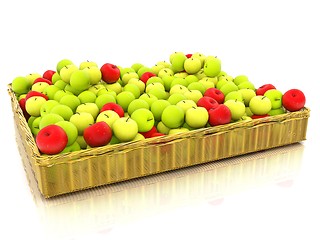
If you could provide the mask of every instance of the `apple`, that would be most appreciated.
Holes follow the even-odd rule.
[[[201,82],[197,81],[198,82],[192,82],[188,84],[187,88],[190,90],[196,90],[200,91],[202,95],[204,94],[207,89]]]
[[[171,54],[170,58],[170,62],[172,66],[172,70],[175,72],[180,72],[184,70],[184,63],[187,58],[184,53],[180,52],[174,52],[176,53]]]
[[[69,146],[66,146],[64,149],[61,153],[66,153],[73,152],[81,150],[81,148],[78,142],[75,141],[74,143]]]
[[[19,76],[21,77],[18,77],[14,78],[11,84],[12,85],[12,89],[15,93],[20,95],[21,94],[26,94],[30,89],[32,85],[29,80],[25,77]]]
[[[171,83],[170,88],[171,88],[176,85],[178,85],[186,87],[188,86],[188,83],[186,79],[182,77],[175,77]]]
[[[72,115],[73,115],[73,111],[72,110],[69,106],[61,104],[59,104],[57,105],[52,107],[50,111],[50,113],[52,113],[60,115],[63,119],[64,120],[70,121],[69,120]]]
[[[168,135],[167,134],[169,133],[170,129],[170,128],[167,127],[164,123],[160,121],[156,126],[158,132],[164,134]]]
[[[252,89],[248,89],[244,88],[246,89],[239,89],[238,92],[240,92],[242,96],[243,100],[244,103],[246,107],[249,106],[249,103],[252,98],[252,97],[256,96],[256,94],[254,90]]]
[[[179,128],[170,129],[168,133],[168,135],[178,134],[187,132],[191,131],[187,128],[183,127],[179,127]]]
[[[232,99],[225,102],[224,101],[224,105],[228,107],[230,109],[231,113],[232,120],[234,120],[235,121],[240,119],[245,113],[245,107],[244,103],[236,100],[232,100]]]
[[[206,60],[203,67],[204,73],[206,76],[210,77],[214,77],[218,75],[220,73],[221,69],[221,61],[217,58],[213,57],[215,58],[206,59]]]
[[[57,91],[60,90],[57,86],[53,85],[49,85],[51,86],[47,86],[44,90],[43,94],[44,94],[50,99],[54,99],[54,96]]]
[[[47,95],[43,94],[43,93],[32,90],[30,91],[26,94],[25,99],[27,100],[31,97],[37,96],[45,98],[47,100],[49,99]]]
[[[185,116],[185,121],[190,127],[195,128],[203,128],[207,124],[209,117],[209,115],[207,109],[203,107],[198,107],[192,107],[186,111]]]
[[[40,82],[44,82],[50,85],[52,85],[52,81],[42,77],[35,79],[33,83],[34,84]]]
[[[204,54],[197,52],[196,52],[192,54],[191,57],[196,58],[198,58],[201,62],[201,67],[203,67],[206,57]]]
[[[27,78],[31,85],[32,85],[34,81],[38,78],[42,77],[41,74],[37,73],[31,73],[25,76]]]
[[[42,106],[47,100],[44,98],[40,96],[33,96],[26,100],[25,106],[26,110],[26,111],[30,116],[34,116],[37,117],[41,115],[41,114],[40,110]]]
[[[146,66],[144,66],[140,68],[139,69],[137,73],[139,77],[140,79],[144,73],[149,72],[153,73],[151,68]]]
[[[60,127],[63,128],[67,135],[68,139],[67,146],[71,146],[72,145],[76,142],[78,135],[78,130],[76,126],[72,123],[69,121],[59,121],[54,124]]]
[[[264,95],[264,93],[268,90],[272,89],[276,89],[276,87],[274,85],[270,84],[265,84],[256,89],[256,95]]]
[[[80,100],[77,96],[70,94],[65,94],[67,95],[62,96],[59,101],[60,104],[65,105],[69,107],[70,107],[74,114],[76,111],[77,107],[81,104]]]
[[[97,97],[96,98],[96,94],[92,93],[94,92],[87,90],[85,90],[81,92],[78,96],[79,99],[81,103],[94,103]]]
[[[101,81],[102,77],[102,74],[99,68],[95,66],[90,66],[92,67],[87,67],[83,69],[85,72],[86,71],[88,73],[90,81],[90,84],[93,85],[97,84]],[[83,70],[81,68],[80,70]]]
[[[41,153],[51,155],[60,153],[67,145],[68,141],[68,138],[66,132],[59,126],[52,124],[54,125],[49,125],[41,129],[38,133],[36,137],[36,143]]]
[[[125,112],[127,112],[128,107],[131,102],[135,99],[136,99],[133,93],[129,91],[124,91],[120,93],[116,96],[116,100],[117,104],[118,104],[122,107]]]
[[[265,96],[261,95],[256,95],[258,96],[255,96],[250,100],[249,105],[251,112],[255,115],[264,115],[268,113],[271,109],[272,108],[272,104],[269,98]]]
[[[106,89],[114,91],[116,94],[120,94],[118,93],[122,92],[122,87],[120,83],[119,82],[116,82],[112,83],[111,84],[109,83],[105,85]]]
[[[225,105],[224,104],[220,104],[215,108],[213,108],[208,111],[209,117],[208,122],[210,125],[211,126],[215,126],[220,125],[227,124],[231,122],[232,116],[230,109]]]
[[[167,106],[171,105],[169,101],[164,99],[159,99],[155,101],[154,101],[151,106],[150,109],[153,114],[156,121],[160,121],[161,120],[161,116],[163,111]]]
[[[306,98],[304,94],[301,90],[297,89],[290,89],[284,93],[282,97],[282,101],[283,107],[287,110],[291,112],[300,110],[305,106]]]
[[[105,89],[103,85],[103,88],[99,89],[97,93],[95,94],[98,96],[99,96],[103,94],[109,94],[113,96],[115,98],[117,94],[116,92],[110,89],[106,88]],[[108,85],[113,85],[111,84],[110,84]]]
[[[69,121],[74,124],[77,128],[78,130],[78,134],[81,135],[82,135],[85,128],[91,125],[95,122],[93,117],[90,113],[86,112],[77,112],[71,116]]]
[[[210,88],[206,89],[206,90],[203,95],[209,97],[213,98],[214,99],[220,104],[224,103],[224,99],[225,97],[222,91],[216,88]]]
[[[232,81],[228,81],[227,83],[223,85],[220,89],[220,92],[221,90],[226,98],[227,94],[233,91],[235,91],[239,90],[238,86],[233,82]]]
[[[213,98],[207,96],[203,96],[202,99],[201,97],[197,103],[198,108],[199,107],[204,107],[208,112],[210,109],[214,109],[214,108],[218,107],[219,103]]]
[[[89,91],[93,92],[96,96],[100,96],[98,94],[99,91],[103,89],[104,91],[108,91],[105,86],[101,83],[96,83],[98,84],[93,84],[88,88],[88,92]],[[115,92],[114,94],[116,95]]]
[[[82,94],[82,90],[78,90],[73,87],[69,84],[66,84],[64,88],[65,91],[68,92],[73,93],[71,94],[78,96],[81,92]]]
[[[124,111],[122,107],[119,104],[111,102],[110,103],[106,103],[100,110],[100,113],[107,110],[111,110],[115,112],[120,116],[118,117],[124,117]]]
[[[243,96],[239,90],[235,91],[233,91],[228,93],[225,97],[225,101],[227,101],[231,99],[244,102],[243,97]]]
[[[32,122],[30,123],[31,125],[31,131],[34,136],[36,136],[40,130],[39,125],[42,118],[41,116],[37,117],[35,117],[31,116],[30,119],[33,118],[34,118]]]
[[[66,66],[69,65],[73,65],[73,62],[71,60],[67,59],[63,59],[59,61],[56,66],[57,73],[60,74],[61,69]]]
[[[188,88],[185,86],[180,84],[176,84],[172,86],[171,87],[171,88],[169,92],[170,94],[171,95],[175,93],[179,93],[184,94],[187,90],[188,92]]]
[[[184,119],[185,115],[184,111],[181,107],[174,105],[168,105],[163,111],[161,117],[161,121],[169,128],[177,128],[182,126],[184,122]]]
[[[136,122],[138,125],[138,132],[146,132],[150,130],[154,126],[155,120],[153,114],[149,109],[141,108],[136,110],[131,114],[131,118],[136,121]]]
[[[82,103],[84,104],[80,104],[76,109],[76,112],[80,113],[81,112],[86,112],[91,114],[93,118],[93,119],[97,119],[96,118],[100,111],[98,107],[95,103]]]
[[[55,82],[54,85],[55,86],[62,90],[64,90],[64,89],[67,84],[67,83],[62,80],[59,80]]]
[[[100,95],[96,98],[95,103],[98,107],[101,110],[104,105],[108,103],[116,103],[116,100],[114,96],[110,94],[107,93],[105,94]]]
[[[135,138],[138,133],[138,124],[134,120],[129,117],[122,117],[118,119],[113,123],[113,132],[116,138],[119,139],[120,142],[127,142],[131,141]]]
[[[25,98],[21,98],[18,103],[19,103],[19,105],[21,109],[23,112],[23,114],[26,120],[29,121],[27,120],[31,117],[26,110],[25,106],[26,104],[26,100]]]
[[[98,147],[106,145],[111,141],[112,135],[112,131],[109,125],[103,121],[99,122],[97,122],[89,126],[84,130],[83,135],[84,139],[89,146],[92,147]]]
[[[140,99],[134,99],[129,105],[127,111],[130,116],[131,116],[134,111],[141,108],[144,108],[149,110],[150,106],[149,106],[148,102],[144,101],[146,100]]]
[[[87,144],[83,136],[82,135],[78,135],[77,139],[76,140],[76,141],[79,145],[81,149],[87,149]]]
[[[136,72],[138,72],[139,69],[144,66],[142,63],[140,63],[136,62],[138,63],[133,63],[131,66],[132,69]]]
[[[88,89],[91,85],[90,76],[87,71],[83,70],[77,70],[73,72],[70,78],[70,83],[71,87],[75,88],[76,90],[83,91]]]
[[[149,138],[153,136],[154,134],[158,132],[156,126],[152,126],[152,128],[148,131],[144,132],[140,132],[140,134],[144,136],[144,138]]]
[[[198,90],[194,89],[193,90],[189,90],[185,92],[184,91],[184,95],[188,98],[187,99],[194,101],[196,103],[203,97],[202,93]]]
[[[132,93],[133,93],[133,94],[135,98],[139,98],[140,94],[140,89],[137,85],[130,83],[126,84],[123,88],[123,91],[128,91]]]
[[[187,99],[188,100],[183,100],[179,101],[176,105],[180,107],[184,110],[184,112],[185,114],[187,110],[193,107],[197,107],[197,105],[193,100]]]
[[[167,100],[171,105],[175,105],[182,100],[187,100],[187,98],[183,93],[179,93],[178,92],[171,94]]]
[[[121,79],[124,85],[126,85],[129,81],[129,80],[133,78],[138,78],[139,80],[139,75],[135,72],[126,72],[128,73],[124,73],[121,77]]]
[[[52,84],[54,84],[59,80],[61,80],[61,78],[58,72],[56,72],[52,75],[51,82],[52,80]]]
[[[279,114],[284,114],[285,113],[285,109],[282,107],[281,107],[277,109],[271,109],[268,113],[268,115],[272,116],[281,115]]]
[[[60,121],[63,121],[64,120],[63,117],[57,114],[53,113],[50,113],[43,115],[39,123],[39,128],[40,130],[45,127],[49,125],[54,124]]]
[[[189,74],[194,74],[198,72],[202,67],[202,63],[200,59],[198,58],[190,57],[192,58],[189,58],[185,59],[184,64],[184,70]]]
[[[137,86],[138,86],[138,87],[140,91],[140,96],[143,92],[144,94],[145,88],[146,87],[144,82],[137,78],[131,78],[128,82],[128,84],[133,84]]]
[[[133,140],[131,141],[140,141],[145,139],[145,138],[142,133],[137,133],[137,134]]]
[[[117,82],[120,77],[120,69],[115,65],[110,63],[106,63],[101,66],[100,70],[102,74],[102,80],[106,82],[107,83],[113,83]]]
[[[153,73],[155,73],[157,75],[161,69],[165,68],[165,66],[160,64],[161,65],[156,64],[155,65],[151,67]]]
[[[165,76],[169,76],[173,77],[174,73],[173,70],[167,67],[166,67],[162,69],[158,72],[158,77],[163,78]]]
[[[255,91],[256,91],[256,89],[253,83],[249,81],[245,81],[243,82],[236,86],[238,86],[238,89],[251,89]]]
[[[62,68],[59,73],[61,80],[62,80],[66,83],[68,84],[70,81],[71,76],[75,71],[79,70],[77,66],[73,64],[69,64],[71,65],[67,65]]]
[[[236,85],[238,85],[244,82],[249,81],[247,76],[245,75],[239,75],[235,77],[233,81]]]
[[[256,114],[254,114],[249,118],[254,119],[256,119],[268,117],[270,115],[268,114],[264,114],[260,115]]]
[[[161,99],[165,100],[169,98],[168,97],[171,95],[163,89],[161,88],[153,87],[155,88],[150,88],[152,89],[148,91],[148,94],[154,95],[157,99]]]
[[[278,109],[282,107],[282,96],[283,96],[282,92],[276,89],[269,89],[271,90],[267,90],[264,94],[264,96],[265,96],[270,99],[272,107],[271,105],[272,110],[273,109]]]
[[[84,68],[97,67],[98,69],[98,64],[95,62],[87,60],[88,61],[84,61],[80,63],[79,68],[81,70],[86,69]]]
[[[140,95],[139,99],[145,100],[149,105],[149,106],[153,105],[151,104],[157,100],[159,99],[154,95],[149,93],[142,93],[144,94]]]
[[[149,79],[149,78],[158,76],[152,72],[146,72],[142,74],[140,78],[140,80],[146,84]]]
[[[40,92],[43,93],[46,87],[51,86],[47,83],[43,82],[36,82],[38,83],[34,83],[31,87],[31,90],[34,91]]]
[[[97,119],[96,117],[96,122],[100,122],[103,121],[107,123],[111,128],[113,128],[113,124],[116,120],[120,118],[118,114],[115,111],[111,110],[106,110],[98,114]]]

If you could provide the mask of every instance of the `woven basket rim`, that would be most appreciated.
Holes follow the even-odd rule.
[[[35,140],[21,109],[18,101],[12,89],[11,84],[8,84],[8,92],[11,98],[12,108],[19,116],[19,123],[27,138],[27,144],[32,150],[32,156],[34,159],[36,164],[42,166],[51,166],[57,164],[64,164],[71,160],[74,161],[81,161],[84,159],[99,155],[107,154],[111,154],[122,151],[129,151],[130,149],[143,148],[151,145],[172,143],[175,142],[180,141],[186,138],[199,138],[206,135],[221,133],[241,128],[250,128],[262,125],[270,124],[276,122],[282,122],[294,119],[303,118],[308,118],[310,115],[310,109],[307,107],[295,112],[289,112],[279,115],[250,120],[251,121],[241,121],[217,126],[198,129],[173,135],[168,135],[145,139],[143,140],[129,142],[112,145],[108,145],[101,147],[87,149],[83,149],[79,151],[66,153],[62,153],[54,155],[45,155],[40,153],[36,145]]]

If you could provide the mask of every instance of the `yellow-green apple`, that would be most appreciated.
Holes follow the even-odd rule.
[[[106,93],[104,94],[102,94],[98,96],[97,97],[95,101],[95,103],[98,107],[101,110],[104,105],[108,103],[116,103],[116,100],[114,96],[110,94]]]
[[[264,115],[268,113],[271,109],[272,105],[270,100],[268,97],[261,95],[257,95],[250,99],[249,105],[251,112],[255,115]]]
[[[130,103],[131,102],[135,99],[136,99],[133,93],[129,91],[123,91],[116,96],[116,100],[117,104],[118,104],[122,107],[125,112],[127,112],[128,107]]]
[[[146,132],[150,130],[154,126],[155,120],[153,114],[149,109],[141,108],[136,110],[131,114],[131,118],[138,124],[138,132]]]
[[[176,72],[180,72],[184,70],[184,63],[187,58],[184,53],[180,52],[176,52],[170,55],[170,61],[172,68],[173,71]]]
[[[95,66],[90,66],[92,67],[87,67],[82,70],[87,71],[87,72],[89,76],[91,86],[92,85],[98,84],[101,80],[102,78],[102,74],[99,68]]]
[[[43,82],[36,82],[38,83],[34,83],[31,87],[31,90],[43,93],[44,92],[46,87],[51,86],[47,83]]]
[[[252,97],[256,96],[256,94],[254,90],[253,89],[249,89],[245,88],[243,89],[239,89],[238,92],[240,92],[242,95],[243,101],[246,107],[250,106],[249,105],[249,103]]]
[[[87,68],[94,67],[98,67],[98,64],[96,62],[87,60],[88,61],[84,61],[80,63],[79,68],[81,70]]]
[[[177,128],[182,126],[184,122],[184,118],[185,116],[184,111],[181,107],[174,105],[168,105],[163,111],[161,117],[161,121],[169,128]]]
[[[270,89],[264,93],[264,97],[265,96],[270,99],[271,103],[271,109],[278,109],[282,107],[282,97],[283,95],[281,91],[276,89]]]
[[[70,83],[71,87],[72,87],[77,90],[82,91],[87,90],[91,85],[90,76],[87,71],[83,70],[77,70],[73,72],[70,77]]]
[[[244,103],[236,100],[232,100],[232,99],[225,102],[224,101],[224,105],[225,105],[229,108],[231,112],[232,120],[234,120],[235,121],[240,119],[245,113],[245,107]]]
[[[61,80],[63,80],[66,84],[70,83],[70,80],[71,76],[75,71],[79,70],[77,66],[73,64],[69,64],[71,65],[67,65],[62,68],[59,73]]]
[[[177,84],[173,86],[172,85],[169,92],[170,94],[171,95],[175,93],[182,93],[182,94],[187,91],[188,91],[188,88],[186,86],[179,84]]]
[[[94,92],[87,90],[85,90],[81,92],[78,96],[79,99],[81,103],[94,103],[97,97],[96,98],[96,94],[92,93]]]
[[[206,76],[210,77],[214,77],[218,75],[220,73],[221,69],[221,63],[220,59],[213,57],[215,58],[206,59],[203,67],[204,73]]]
[[[59,101],[60,104],[68,106],[72,109],[73,113],[75,113],[77,108],[81,103],[79,98],[76,96],[71,94],[67,94],[63,96],[62,96]]]
[[[195,128],[203,128],[207,124],[209,117],[208,111],[204,107],[200,107],[196,106],[198,107],[192,107],[186,111],[185,116],[185,121],[190,127]]]
[[[74,144],[75,143],[78,136],[78,130],[76,126],[72,123],[69,121],[58,121],[60,122],[56,122],[55,125],[60,126],[62,128],[63,128],[67,135],[68,139],[67,146],[70,146]]]
[[[129,79],[135,78],[139,78],[139,75],[135,72],[126,72],[128,73],[124,73],[121,77],[121,79],[124,85],[129,84],[127,83],[131,80]]]
[[[233,81],[236,85],[238,85],[244,82],[249,81],[247,76],[245,75],[239,75],[235,77]]]
[[[86,112],[91,114],[94,119],[96,119],[97,115],[98,115],[100,110],[99,110],[98,106],[94,103],[85,103],[81,104],[77,107],[76,112],[80,113],[82,112]]]
[[[159,99],[155,96],[155,95],[147,93],[142,93],[144,94],[140,95],[139,99],[145,100],[149,105],[149,106],[153,105],[151,104],[157,100]]]
[[[52,113],[60,115],[64,120],[69,121],[70,117],[73,115],[73,111],[72,110],[69,106],[61,104],[59,104],[57,105],[52,107],[50,111],[50,113]]]
[[[40,110],[43,104],[47,101],[44,97],[38,96],[34,96],[27,99],[25,105],[26,110],[29,115],[37,117],[41,115],[41,114]]]
[[[200,59],[198,58],[194,58],[193,57],[185,59],[184,64],[184,70],[189,74],[194,74],[198,72],[202,67],[202,63]]]
[[[14,78],[11,85],[12,85],[12,89],[16,94],[21,95],[19,94],[24,94],[28,93],[32,85],[29,80],[25,77],[20,76],[15,78]]]
[[[140,94],[140,90],[138,86],[134,84],[129,83],[127,84],[123,87],[123,91],[128,91],[132,93],[133,93],[133,94],[135,98],[139,98]]]
[[[66,66],[69,65],[73,65],[73,62],[71,60],[67,59],[63,59],[59,61],[56,66],[57,73],[60,74],[61,69]]]
[[[134,99],[129,105],[127,111],[130,116],[131,116],[134,111],[141,108],[144,108],[149,110],[150,106],[149,106],[148,102],[144,101],[146,100],[140,99]]]
[[[45,127],[49,125],[54,124],[60,121],[61,121],[65,120],[60,115],[53,113],[49,113],[45,115],[41,118],[41,119],[39,123],[39,128],[40,130]]]
[[[187,98],[188,99],[194,101],[196,103],[203,97],[202,93],[198,90],[194,89],[193,90],[189,90],[183,93]]]
[[[145,91],[145,87],[146,87],[144,82],[137,78],[131,78],[128,82],[128,84],[133,84],[137,85],[140,91],[140,95],[141,94]]]
[[[83,132],[85,128],[91,125],[95,122],[94,119],[90,113],[86,112],[77,112],[71,116],[69,121],[74,124],[77,128],[78,129],[78,133],[79,135],[83,135]],[[81,144],[80,145],[81,147]]]
[[[134,120],[129,117],[122,117],[118,119],[113,123],[113,132],[116,138],[119,139],[120,142],[128,142],[133,140],[137,134],[138,132],[138,124]]]
[[[96,117],[96,122],[100,122],[103,121],[107,123],[111,128],[113,128],[113,124],[116,120],[120,118],[118,114],[115,111],[111,110],[106,110],[98,114],[97,119]]]
[[[167,100],[168,100],[171,105],[176,105],[179,101],[183,100],[187,100],[187,97],[182,93],[177,93],[179,92],[171,94]]]
[[[184,110],[185,114],[187,110],[193,107],[197,107],[197,105],[193,100],[187,99],[188,100],[183,100],[179,101],[176,105],[182,108]]]
[[[153,114],[156,121],[160,121],[161,120],[161,116],[163,111],[167,106],[171,105],[169,101],[163,99],[159,99],[155,101],[154,101],[151,106],[150,109]]]
[[[207,89],[201,82],[197,81],[198,82],[192,82],[188,84],[187,88],[190,90],[199,90],[202,94],[203,95]]]

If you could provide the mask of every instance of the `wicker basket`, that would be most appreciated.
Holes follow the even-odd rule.
[[[48,156],[41,155],[37,147],[33,136],[24,117],[18,102],[9,83],[8,92],[11,98],[12,109],[18,137],[18,143],[32,168],[40,191],[46,198],[93,187],[122,181],[208,162],[234,156],[299,142],[306,139],[307,127],[310,111],[307,107],[299,111],[255,120],[232,123],[215,127],[205,128],[168,136],[147,139],[142,141],[131,142],[89,149],[74,152]]]

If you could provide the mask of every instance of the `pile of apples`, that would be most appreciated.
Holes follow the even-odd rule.
[[[303,108],[306,100],[303,92],[297,89],[290,89],[284,94],[273,85],[269,83],[257,88],[245,75],[233,77],[221,70],[221,62],[219,58],[198,53],[188,54],[181,52],[174,52],[169,57],[169,61],[161,61],[150,67],[137,62],[128,67],[121,67],[110,63],[106,63],[99,67],[97,63],[92,61],[85,61],[77,65],[68,59],[59,60],[54,70],[46,70],[43,74],[35,73],[16,77],[12,82],[12,89],[15,94],[41,153],[49,155],[77,151],[83,149],[139,140],[173,134],[240,121],[249,121],[253,119],[271,116],[299,110]]]

